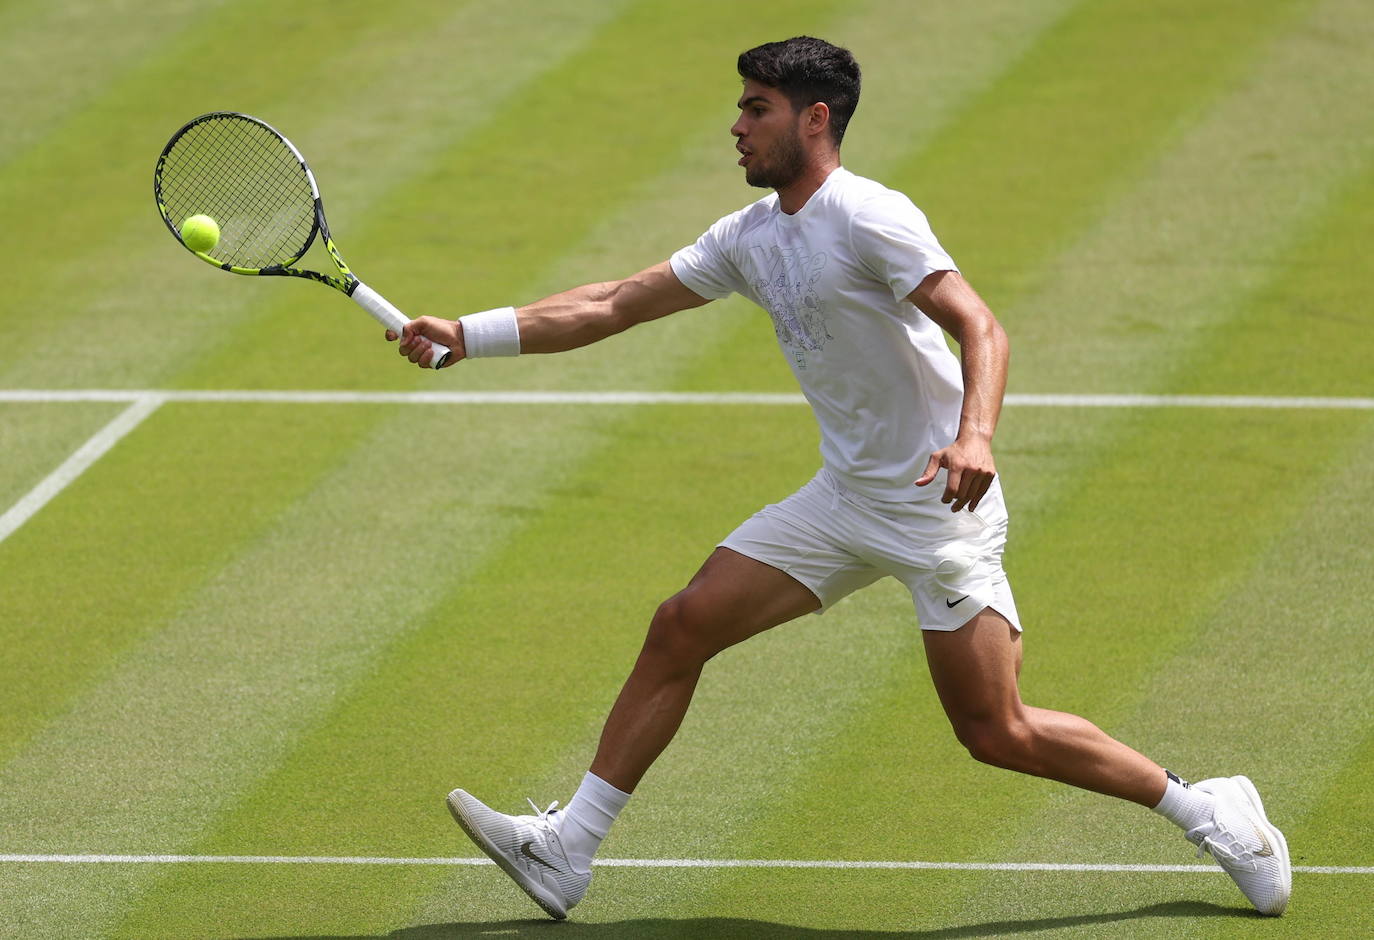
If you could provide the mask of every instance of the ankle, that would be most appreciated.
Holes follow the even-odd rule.
[[[593,856],[607,836],[612,825],[629,800],[630,794],[616,788],[589,771],[571,800],[560,815],[557,823],[560,840],[571,864],[579,871],[588,870]]]
[[[1185,781],[1166,770],[1166,785],[1164,794],[1154,811],[1172,822],[1186,832],[1190,832],[1211,821],[1215,810],[1215,798],[1212,794],[1193,788]]]

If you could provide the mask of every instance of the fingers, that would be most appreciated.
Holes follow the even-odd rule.
[[[439,368],[434,344],[441,343],[450,351],[444,367],[450,366],[464,358],[461,346],[461,332],[455,332],[460,327],[457,323],[423,315],[402,325],[399,335],[395,329],[385,330],[385,336],[388,341],[399,341],[397,352],[403,357],[422,368]]]
[[[960,486],[966,476],[962,471],[956,468],[949,468],[946,486],[941,498],[941,503],[948,504],[960,498]],[[952,509],[953,513],[962,508],[962,503],[956,502]]]
[[[436,368],[434,361],[437,357],[432,341],[428,335],[428,317],[420,317],[404,325],[400,338],[398,353],[421,368]]]
[[[915,482],[915,486],[926,486],[934,479],[940,466],[940,452],[936,452],[929,459],[925,469],[921,475]]]
[[[434,356],[433,346],[429,339],[415,331],[413,322],[406,325],[403,329],[398,348],[398,353],[413,363],[425,368],[429,367]],[[391,331],[387,331],[388,338],[394,335]]]
[[[976,485],[977,471],[969,470],[959,474],[950,473],[950,482],[943,501],[947,503],[952,502],[951,511],[956,513],[962,510],[967,504],[970,498],[970,492]]]
[[[965,508],[972,510],[976,509],[979,502],[991,486],[996,473],[983,470],[966,470],[960,476],[959,484],[953,498],[952,512],[958,512]],[[950,502],[947,488],[945,502]]]
[[[419,365],[422,368],[428,367],[434,355],[433,346],[426,337],[412,337],[408,345],[403,343],[398,352],[412,363]]]
[[[982,497],[988,492],[997,473],[990,465],[990,460],[985,462],[974,455],[965,454],[956,445],[932,453],[922,474],[914,483],[918,486],[926,486],[936,478],[941,467],[947,470],[946,485],[941,495],[941,503],[951,504],[951,512],[958,512],[966,508],[975,510]]]
[[[980,474],[978,483],[971,488],[968,506],[969,510],[976,510],[980,501],[990,488],[992,482],[995,477],[995,473],[989,474]]]

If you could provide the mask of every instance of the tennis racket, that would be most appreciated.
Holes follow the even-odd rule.
[[[278,131],[260,119],[236,112],[212,112],[191,120],[174,134],[157,160],[154,179],[155,200],[163,220],[177,241],[202,260],[230,273],[254,276],[293,276],[321,282],[349,296],[381,324],[399,335],[409,318],[363,282],[347,267],[330,234],[315,178],[298,149]],[[218,242],[206,251],[195,251],[182,239],[181,224],[195,214],[213,218],[221,230]],[[337,276],[295,266],[318,236],[333,262]],[[431,367],[442,367],[450,351],[436,342]]]

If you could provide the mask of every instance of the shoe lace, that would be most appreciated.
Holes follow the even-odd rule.
[[[1211,831],[1204,833],[1199,832],[1202,827],[1189,832],[1187,836],[1192,837],[1195,833],[1201,836],[1197,843],[1197,857],[1201,858],[1204,853],[1209,853],[1220,862],[1224,862],[1236,867],[1244,866],[1251,871],[1258,871],[1258,866],[1253,854],[1245,845],[1243,841],[1220,823],[1211,823]]]
[[[551,816],[559,805],[559,801],[555,800],[545,810],[540,810],[533,800],[527,797],[527,802],[534,811],[534,823],[544,828],[552,828],[552,822]]]

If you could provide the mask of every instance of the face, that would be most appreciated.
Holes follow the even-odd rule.
[[[794,111],[788,100],[779,90],[748,80],[739,101],[740,116],[729,132],[737,138],[737,149],[742,155],[738,163],[746,169],[746,182],[755,187],[778,189],[785,187],[801,176],[804,170],[806,157],[800,134],[801,115]]]

